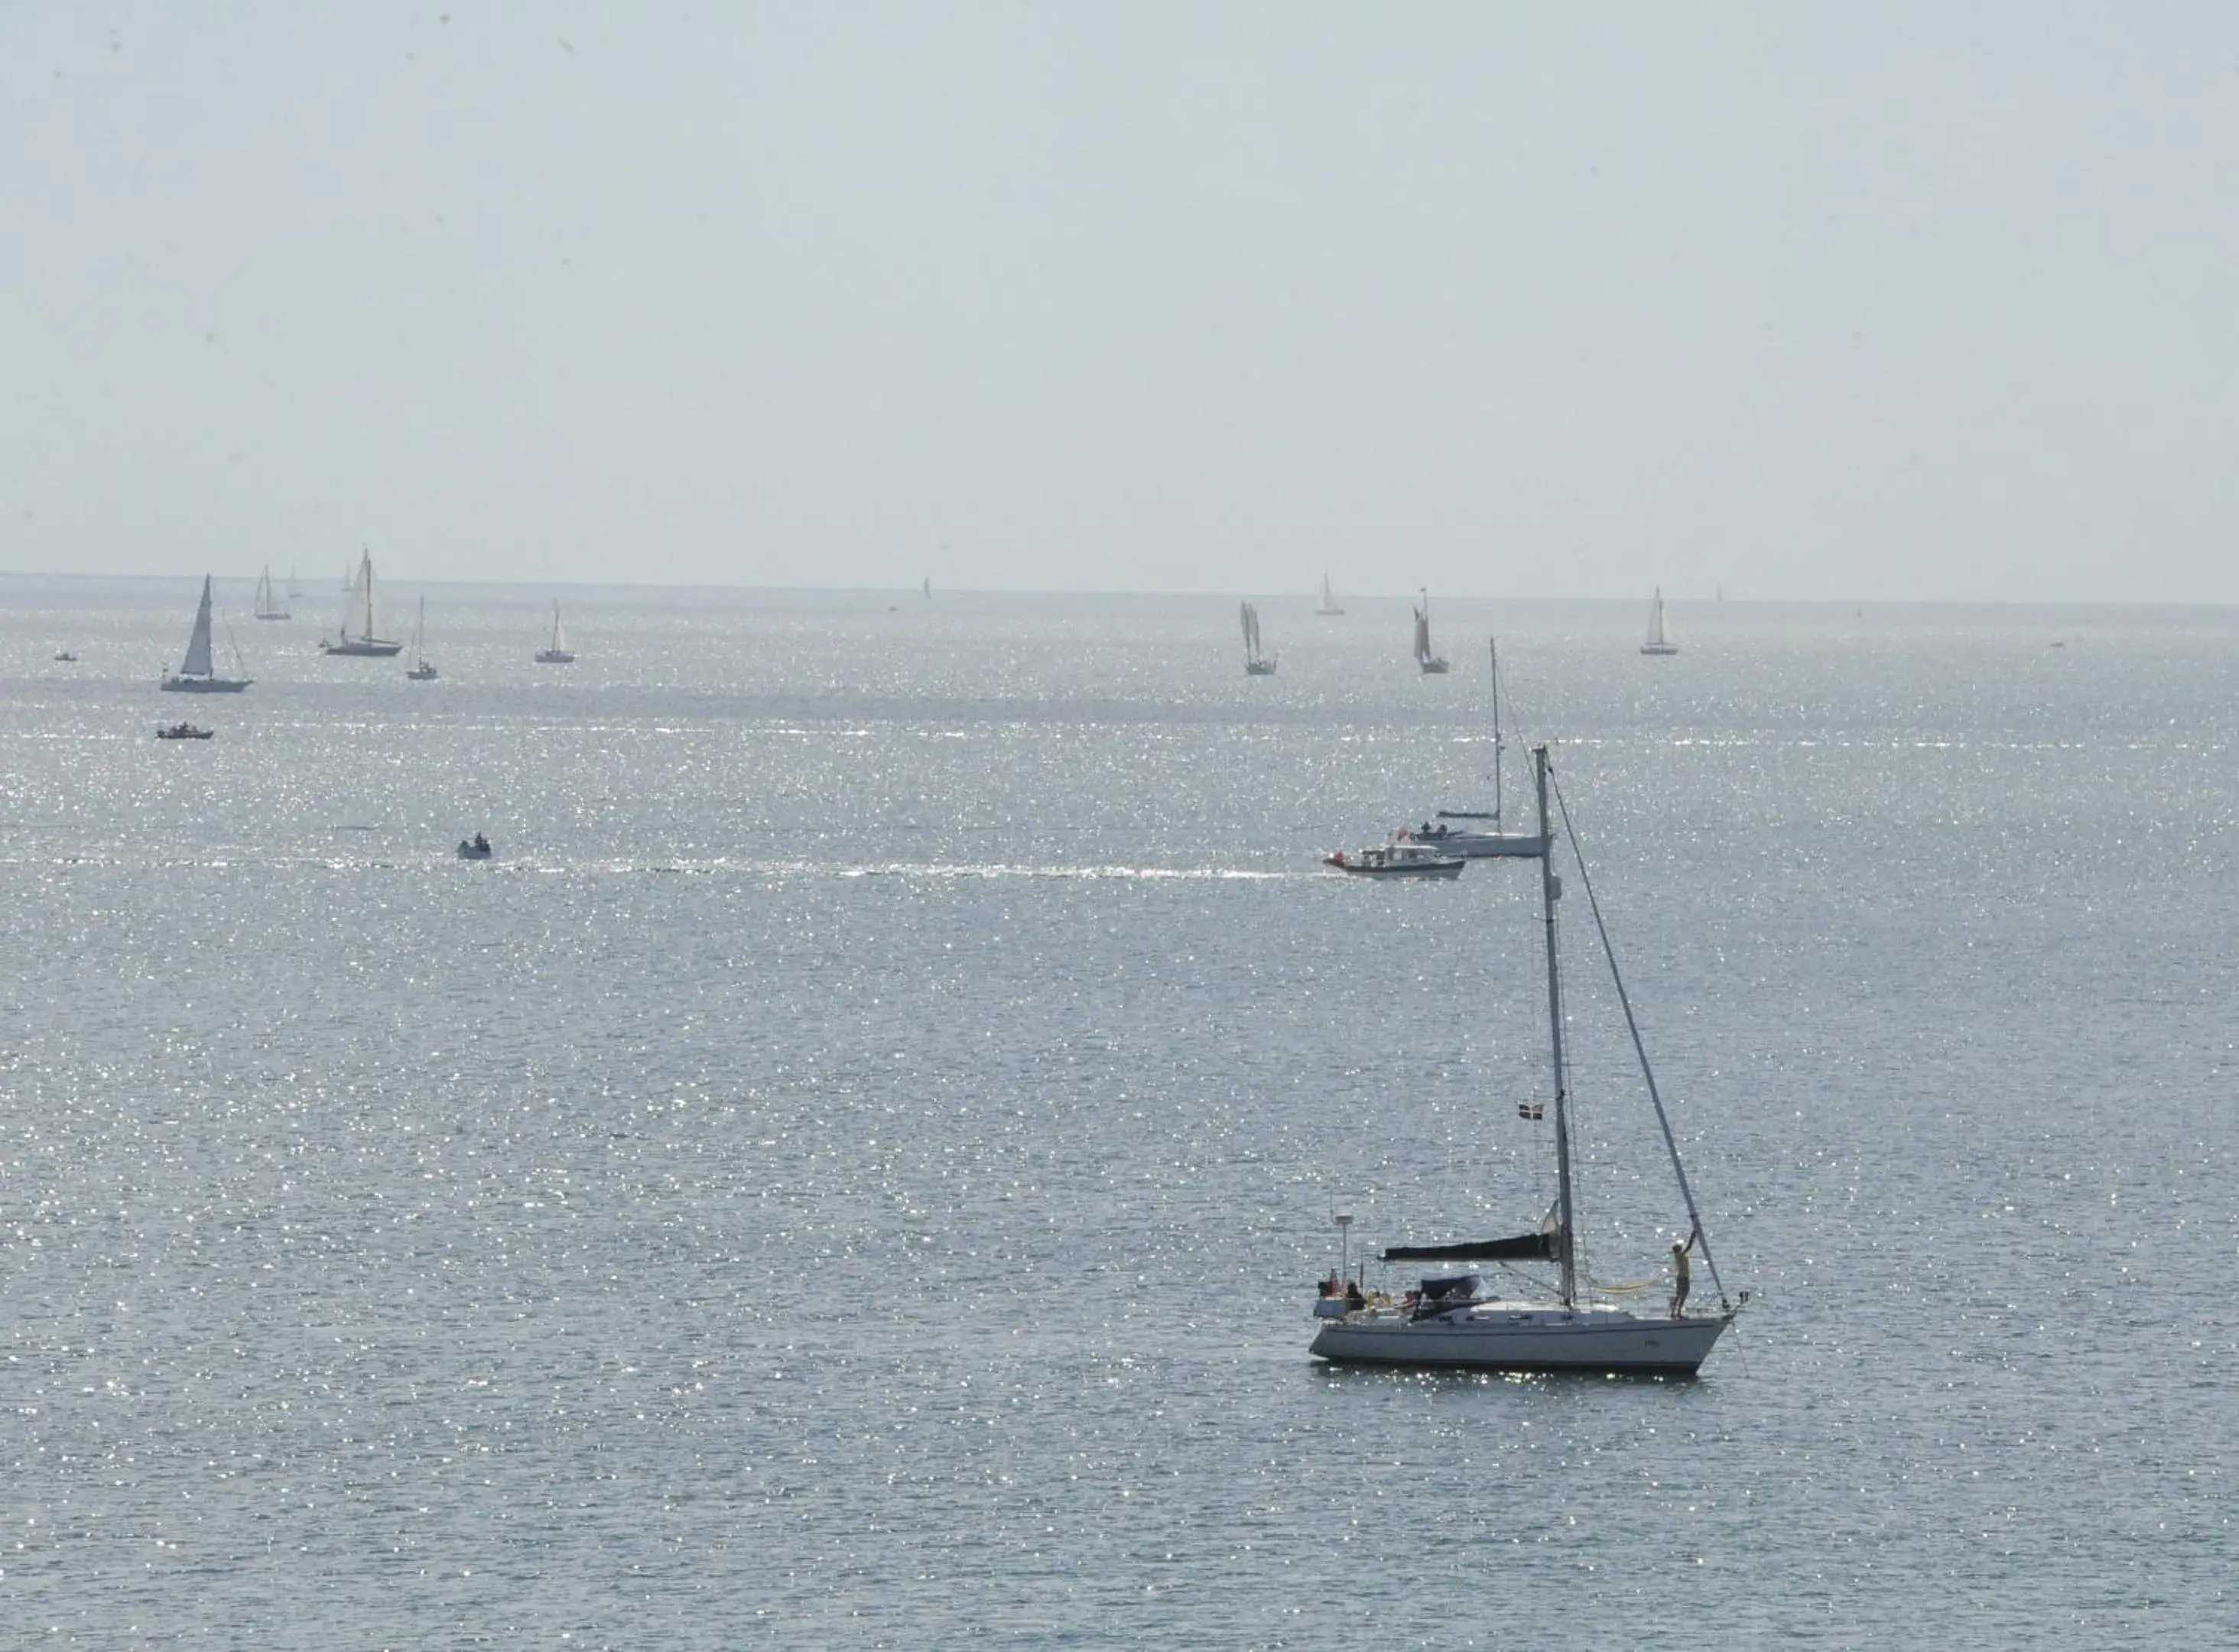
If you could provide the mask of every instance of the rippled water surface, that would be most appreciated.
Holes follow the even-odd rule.
[[[314,652],[319,619],[255,625],[245,580],[221,582],[256,687],[235,700],[156,693],[192,617],[192,584],[0,581],[0,874],[8,916],[0,1071],[0,1616],[24,1644],[1372,1646],[2220,1644],[2232,1628],[2239,1240],[2239,614],[1673,605],[1679,657],[1643,660],[1631,607],[1439,606],[1451,678],[1412,674],[1405,604],[1260,600],[1277,678],[1244,679],[1232,602],[589,591],[564,594],[578,666],[533,665],[546,593],[431,587],[433,685]],[[1518,733],[1551,740],[1730,1289],[1754,1297],[1696,1383],[1407,1377],[1319,1370],[1303,1351],[1340,1205],[1370,1244],[1514,1231],[1547,1201],[1545,1033],[1528,869],[1479,863],[1453,886],[1367,886],[1319,872],[1318,853],[1491,795],[1485,634],[1498,626]],[[1683,1222],[1573,886],[1567,908],[1587,1264],[1606,1285],[1650,1283]],[[216,726],[207,745],[152,739],[179,715]],[[452,845],[482,828],[499,858],[465,866]]]

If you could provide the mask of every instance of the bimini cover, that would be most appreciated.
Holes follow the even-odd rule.
[[[1383,1251],[1385,1262],[1410,1261],[1468,1262],[1472,1261],[1555,1259],[1558,1256],[1556,1236],[1552,1231],[1538,1231],[1505,1238],[1428,1246],[1395,1246]]]

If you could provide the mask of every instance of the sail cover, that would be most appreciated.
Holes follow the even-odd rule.
[[[1387,1262],[1405,1261],[1554,1260],[1558,1255],[1555,1233],[1541,1231],[1490,1240],[1425,1246],[1396,1246],[1385,1250],[1382,1258]]]

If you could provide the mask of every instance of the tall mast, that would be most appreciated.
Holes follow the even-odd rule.
[[[1544,743],[1532,746],[1538,806],[1551,1037],[1551,1053],[1553,1071],[1558,1176],[1558,1217],[1560,1228],[1560,1300],[1565,1307],[1576,1304],[1576,1275],[1571,1147],[1562,1038],[1563,1014],[1558,959],[1555,904],[1561,893],[1553,863],[1551,826],[1548,799],[1549,754]]]
[[[1493,729],[1495,746],[1494,772],[1495,786],[1495,806],[1492,813],[1493,828],[1496,834],[1501,831],[1502,812],[1502,757],[1504,743],[1501,730],[1497,641],[1496,637],[1489,639],[1492,695]]]

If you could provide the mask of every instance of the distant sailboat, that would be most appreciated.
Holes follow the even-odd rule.
[[[922,590],[924,598],[927,600],[931,600],[933,594],[929,576],[924,580]]]
[[[1447,660],[1435,654],[1431,639],[1427,592],[1425,587],[1421,593],[1420,603],[1414,611],[1414,653],[1420,672],[1425,674],[1445,674],[1450,670]]]
[[[269,565],[265,565],[256,590],[254,614],[257,620],[286,620],[291,617],[289,612],[280,604],[275,596]]]
[[[295,567],[291,565],[287,582],[286,594],[290,600],[299,598],[303,594],[298,583]]]
[[[350,586],[350,594],[338,641],[320,643],[322,652],[330,655],[357,657],[393,657],[402,652],[403,642],[378,636],[378,594],[369,552],[365,552]]]
[[[1316,614],[1323,616],[1342,616],[1345,611],[1336,602],[1326,568],[1321,579],[1319,603],[1315,610]]]
[[[553,622],[549,645],[534,656],[538,663],[564,665],[575,663],[576,655],[568,649],[565,631],[561,621],[559,604],[555,600],[553,606]]]
[[[433,681],[438,678],[438,671],[426,657],[424,647],[425,600],[423,595],[420,600],[411,643],[416,663],[406,672],[407,679],[415,681]]]
[[[1645,640],[1639,651],[1644,655],[1674,655],[1679,651],[1678,646],[1668,640],[1664,618],[1664,605],[1658,587],[1654,594]]]
[[[1241,605],[1240,612],[1246,653],[1246,672],[1248,676],[1272,676],[1277,670],[1277,656],[1262,653],[1259,621],[1255,605],[1246,602]]]
[[[207,574],[183,663],[177,673],[165,674],[160,685],[164,691],[199,693],[238,693],[251,683],[240,662],[237,644],[233,648],[237,669],[244,673],[232,680],[216,675],[212,663],[212,581]]]

